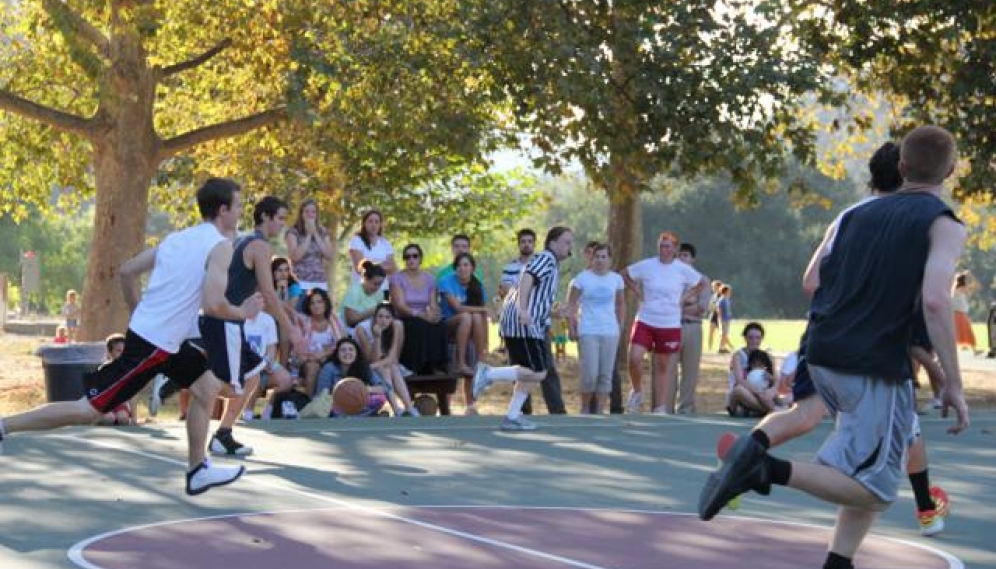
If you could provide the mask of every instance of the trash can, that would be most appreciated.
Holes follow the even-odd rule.
[[[47,399],[49,402],[78,400],[84,395],[83,374],[96,370],[104,359],[107,346],[102,342],[59,344],[47,344],[37,349],[35,354],[42,358]]]

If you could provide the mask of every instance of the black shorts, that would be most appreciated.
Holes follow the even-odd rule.
[[[126,334],[124,350],[119,358],[102,366],[98,370],[84,375],[84,386],[87,397],[94,408],[105,413],[128,401],[133,397],[158,374],[163,374],[184,387],[190,387],[207,369],[207,363],[203,354],[187,341],[182,343],[178,352],[173,354],[155,346],[129,329]]]
[[[804,357],[800,357],[792,387],[793,401],[797,402],[816,395],[816,389],[810,374],[808,365]]]
[[[509,362],[513,365],[520,365],[537,372],[547,372],[546,354],[547,350],[546,344],[546,340],[532,338],[506,337],[505,342]]]
[[[922,315],[915,315],[912,322],[910,340],[910,345],[920,347],[928,352],[932,352],[933,348],[926,325],[925,321]]]
[[[254,352],[245,337],[243,322],[228,320],[202,315],[199,322],[201,335],[200,345],[207,353],[208,367],[219,380],[228,383],[243,383],[246,378],[260,373],[265,367],[264,360]]]

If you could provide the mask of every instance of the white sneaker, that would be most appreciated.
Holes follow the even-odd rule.
[[[243,416],[242,418],[244,422],[250,422],[254,420],[255,418],[254,414],[252,410],[246,410],[243,412]]]
[[[626,413],[637,414],[642,412],[642,392],[635,391],[631,391],[628,398],[625,408]]]
[[[478,399],[485,390],[491,385],[492,381],[489,375],[490,367],[482,363],[478,363],[473,378],[473,386],[472,390],[474,400]]]
[[[207,459],[193,470],[186,474],[186,493],[191,496],[203,493],[213,487],[223,486],[232,483],[244,474],[245,470],[245,466],[229,467],[224,467],[212,465]]]
[[[281,408],[282,415],[284,419],[294,419],[298,418],[298,411],[293,402],[289,401],[283,401]]]
[[[673,413],[664,406],[660,406],[654,409],[653,408],[652,414],[657,415],[672,415]]]
[[[162,388],[169,379],[163,374],[159,374],[154,377],[148,403],[148,409],[149,415],[153,417],[157,416],[158,412],[162,405],[162,400],[160,392]]]
[[[521,416],[516,419],[512,419],[506,416],[503,420],[500,426],[500,430],[505,431],[521,432],[522,431],[534,431],[537,429],[537,425]]]

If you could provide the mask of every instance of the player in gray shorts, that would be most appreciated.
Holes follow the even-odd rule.
[[[739,439],[731,446],[720,469],[710,475],[700,494],[699,515],[704,521],[713,518],[732,498],[749,490],[768,495],[772,485],[791,486],[841,507],[822,569],[853,569],[853,557],[879,514],[895,499],[902,472],[904,452],[912,438],[914,406],[908,345],[917,301],[922,303],[928,331],[946,377],[944,408],[954,408],[958,422],[948,430],[953,434],[966,430],[969,423],[954,339],[952,308],[948,290],[966,239],[965,227],[942,199],[943,181],[953,173],[956,160],[954,139],[941,128],[930,126],[914,129],[903,142],[899,168],[905,183],[896,194],[863,203],[845,213],[838,221],[834,247],[819,259],[820,283],[811,302],[806,355],[815,383],[829,410],[837,415],[837,427],[819,452],[817,464],[778,459],[767,452],[772,442],[761,428]]]
[[[809,369],[817,389],[831,415],[836,417],[836,427],[826,440],[817,454],[818,462],[848,474],[884,503],[890,503],[896,500],[899,483],[905,475],[903,456],[913,439],[913,426],[915,415],[915,404],[911,381],[905,380],[900,382],[840,373],[820,366],[810,365]]]

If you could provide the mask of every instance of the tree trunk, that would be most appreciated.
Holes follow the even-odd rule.
[[[118,278],[118,269],[122,263],[142,250],[145,236],[150,182],[155,170],[159,142],[153,126],[154,99],[156,79],[146,64],[145,55],[137,36],[124,34],[113,37],[111,47],[112,64],[107,70],[97,118],[103,128],[94,139],[94,168],[96,187],[95,223],[82,302],[80,340],[99,341],[112,332],[125,332],[129,318]]]
[[[608,239],[612,249],[615,267],[618,271],[638,260],[641,254],[641,211],[639,193],[636,188],[625,179],[610,180],[606,190],[609,197],[609,215],[607,231]],[[628,360],[629,334],[636,312],[636,299],[626,292],[626,313],[624,317],[617,354],[617,366],[622,376],[629,377]],[[623,389],[623,403],[628,390]]]

